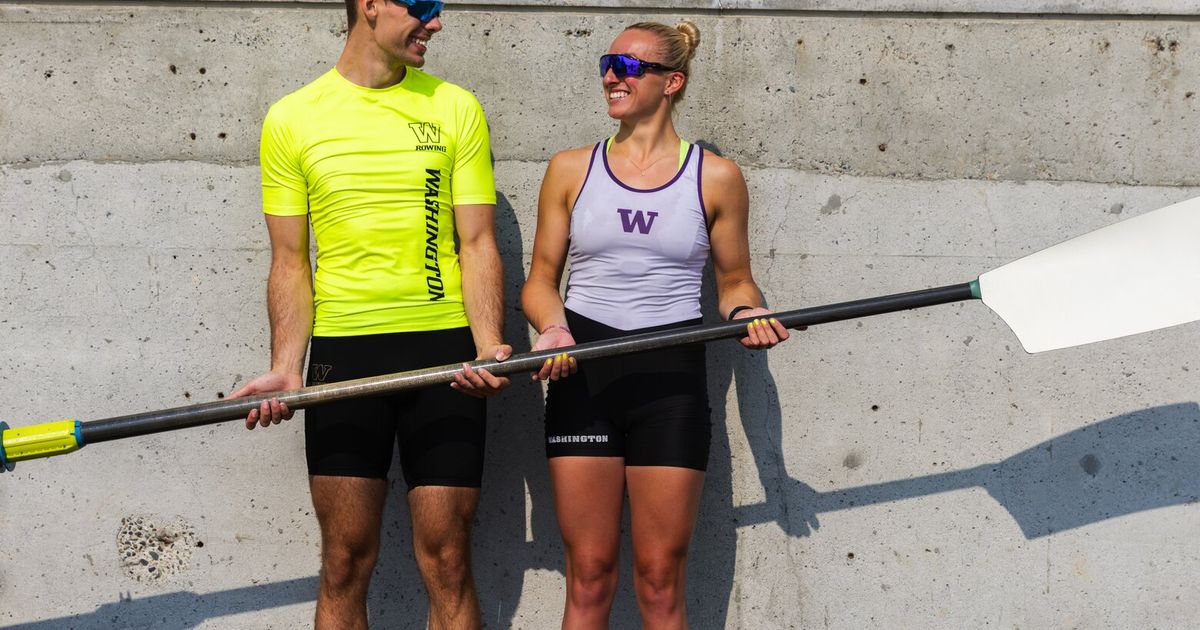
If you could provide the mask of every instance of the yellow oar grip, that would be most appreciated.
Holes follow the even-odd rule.
[[[13,429],[0,422],[0,464],[10,471],[14,462],[69,453],[83,447],[79,421],[74,420],[64,420]]]

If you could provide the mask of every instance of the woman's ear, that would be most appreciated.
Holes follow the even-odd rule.
[[[664,89],[664,95],[671,96],[682,88],[686,81],[686,76],[679,72],[672,72],[669,76],[667,83]]]

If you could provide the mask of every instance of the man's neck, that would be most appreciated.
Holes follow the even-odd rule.
[[[406,74],[406,66],[383,51],[370,36],[370,32],[357,28],[351,32],[344,49],[336,65],[339,74],[353,83],[366,88],[379,89],[390,87],[402,81]]]

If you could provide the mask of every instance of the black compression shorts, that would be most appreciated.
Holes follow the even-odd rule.
[[[480,487],[484,456],[486,401],[457,392],[445,384],[387,395],[339,401],[306,410],[305,439],[309,475],[386,478],[396,443],[400,449],[402,473],[410,489],[422,485]],[[310,354],[308,381],[309,386],[473,360],[476,350],[468,327],[447,330],[382,334],[347,337],[313,337]]]
[[[706,470],[711,439],[711,411],[708,403],[704,345],[696,345],[580,362],[578,374],[550,383],[546,403],[546,436],[547,456],[597,456],[624,457],[626,466],[670,466]],[[567,310],[567,320],[573,336],[578,343],[699,324],[700,319],[631,331],[615,329]]]

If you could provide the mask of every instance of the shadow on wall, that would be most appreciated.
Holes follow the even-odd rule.
[[[796,480],[787,480],[785,496],[789,509],[785,512],[770,503],[737,508],[734,516],[740,525],[776,521],[792,535],[804,535],[818,527],[817,514],[982,486],[1012,516],[1028,540],[1139,512],[1200,502],[1200,405],[1190,402],[1150,408],[1108,418],[1047,441],[998,462],[961,470],[829,492],[819,492]]]
[[[207,621],[230,615],[260,611],[313,601],[316,593],[318,578],[314,576],[280,582],[250,586],[207,594],[183,591],[134,599],[124,599],[101,605],[93,613],[9,626],[3,630],[97,630],[104,628],[152,627],[158,630],[187,630],[198,626]]]
[[[474,571],[485,627],[506,629],[514,624],[513,615],[522,594],[526,570],[545,569],[563,573],[562,550],[553,511],[553,501],[546,469],[543,426],[543,394],[540,386],[529,383],[527,374],[511,375],[512,385],[497,397],[489,401],[487,457],[481,499],[473,535]],[[373,627],[422,630],[428,612],[425,594],[413,555],[410,518],[404,496],[406,487],[402,479],[394,479],[385,518],[381,555],[368,602]],[[505,339],[519,353],[530,351],[526,320],[520,308],[520,290],[524,281],[524,251],[520,226],[510,200],[499,192],[496,211],[497,239],[501,253],[505,280]],[[557,610],[563,602],[556,600],[543,603]]]

